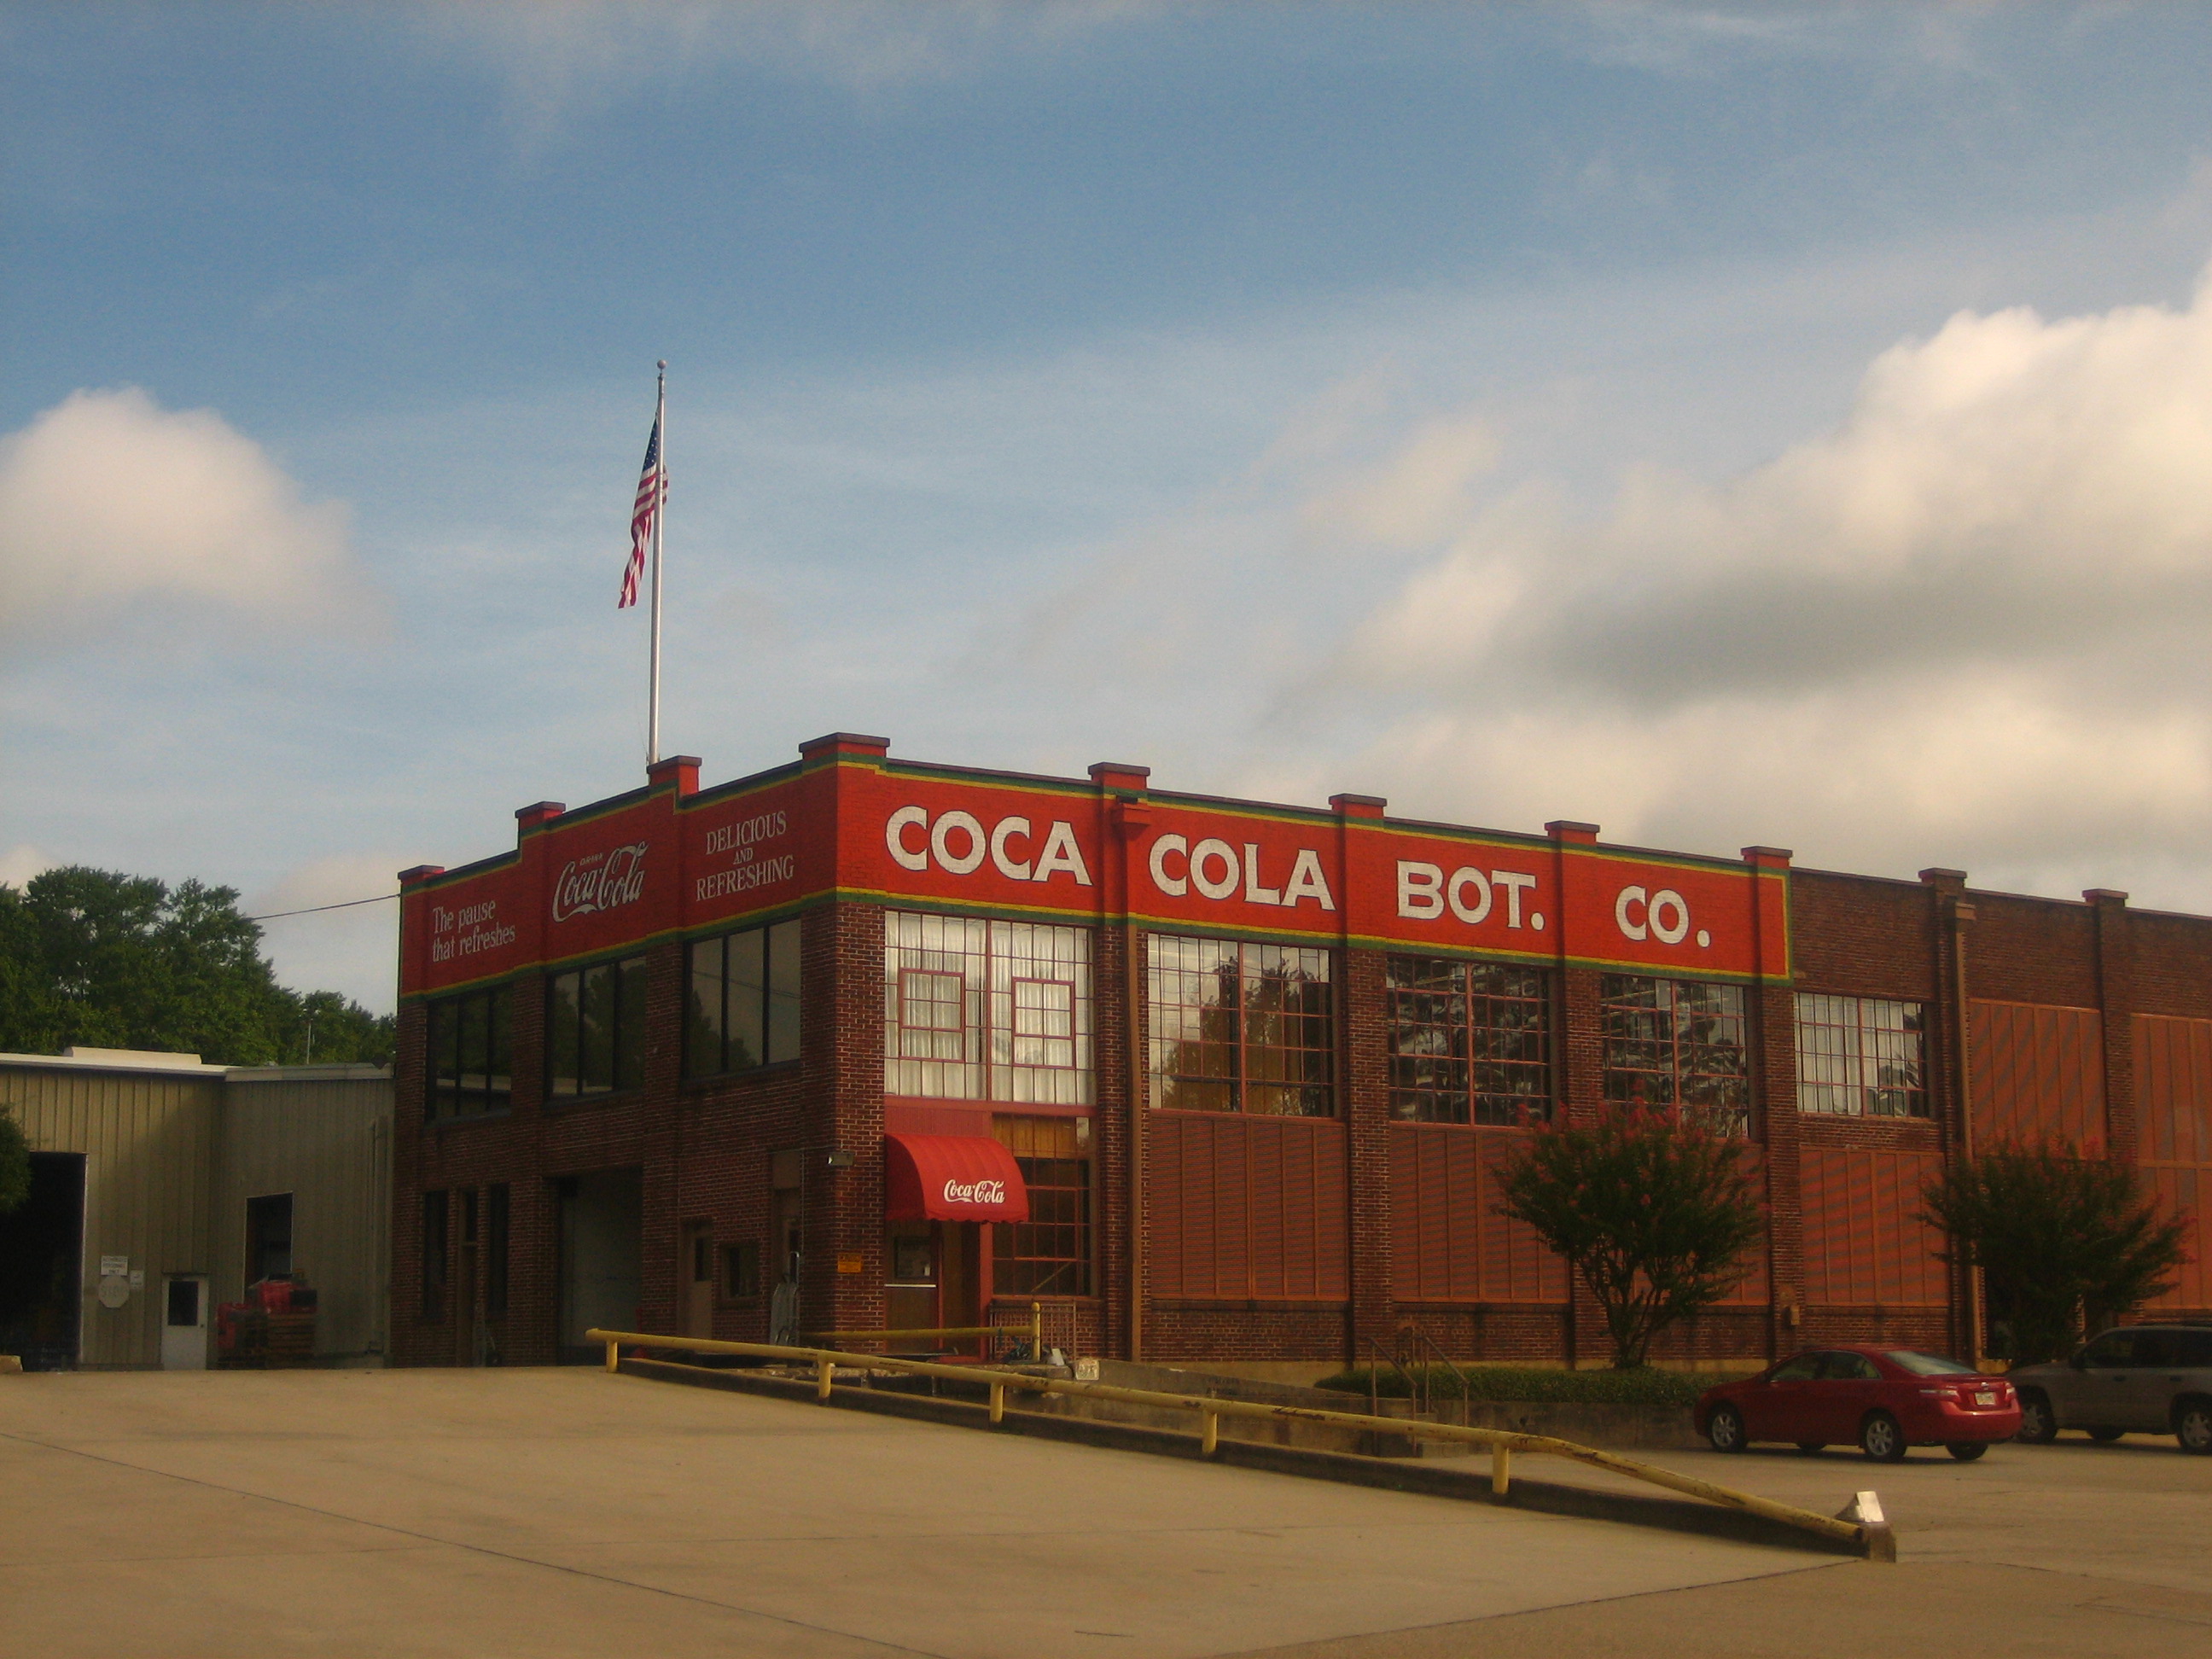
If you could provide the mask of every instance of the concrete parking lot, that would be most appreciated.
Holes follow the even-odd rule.
[[[1826,1650],[1871,1651],[1887,1630],[1917,1650],[2149,1654],[2192,1650],[2212,1629],[2212,1574],[2203,1565],[2212,1466],[2153,1443],[2001,1449],[1971,1468],[1936,1456],[1875,1472],[1853,1455],[1668,1458],[1735,1485],[1832,1510],[1856,1486],[1877,1486],[1901,1528],[1905,1564],[1892,1569],[1779,1550],[680,1388],[579,1370],[41,1375],[0,1381],[0,1654],[845,1655],[1234,1654],[1802,1653],[1810,1630]]]

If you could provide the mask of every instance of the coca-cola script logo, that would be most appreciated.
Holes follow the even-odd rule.
[[[643,896],[648,843],[639,842],[568,863],[556,883],[551,915],[556,923],[580,915],[607,911],[635,902]]]
[[[1006,1201],[1005,1182],[998,1180],[984,1180],[970,1182],[946,1180],[942,1189],[943,1200],[949,1204],[1004,1205]]]

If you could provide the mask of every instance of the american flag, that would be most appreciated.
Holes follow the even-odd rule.
[[[633,546],[623,575],[617,608],[627,608],[638,603],[640,582],[643,574],[656,515],[666,492],[660,465],[660,420],[657,415],[647,445],[633,510],[632,525]]]

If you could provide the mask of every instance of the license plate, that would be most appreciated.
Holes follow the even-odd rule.
[[[1978,1392],[1973,1396],[1975,1404],[1978,1407],[1995,1407],[1997,1402],[1997,1395],[1993,1392]]]

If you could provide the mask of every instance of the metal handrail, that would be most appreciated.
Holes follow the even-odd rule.
[[[1424,1395],[1430,1403],[1425,1409],[1433,1410],[1433,1375],[1427,1368],[1439,1363],[1455,1377],[1462,1424],[1471,1419],[1472,1391],[1467,1374],[1459,1367],[1418,1322],[1409,1322],[1399,1331],[1401,1342],[1410,1337],[1409,1346],[1416,1356],[1416,1363],[1424,1364]],[[1424,1348],[1431,1358],[1425,1362],[1419,1359],[1418,1356]]]
[[[720,1352],[812,1365],[818,1401],[830,1400],[836,1369],[890,1370],[989,1386],[989,1420],[1002,1422],[1008,1389],[1192,1410],[1201,1415],[1201,1454],[1211,1457],[1218,1447],[1218,1420],[1223,1416],[1313,1422],[1377,1432],[1487,1445],[1492,1454],[1492,1491],[1501,1498],[1509,1492],[1512,1453],[1554,1456],[1612,1473],[1875,1552],[1869,1527],[1725,1488],[1674,1471],[1552,1437],[1301,1407],[1155,1391],[1037,1376],[994,1367],[943,1364],[801,1346],[606,1331],[594,1328],[585,1332],[586,1340],[605,1344],[607,1371],[617,1370],[622,1346]]]
[[[1390,1366],[1406,1383],[1410,1408],[1418,1413],[1430,1412],[1425,1379],[1418,1378],[1399,1359],[1395,1352],[1386,1352],[1376,1339],[1370,1335],[1364,1339],[1369,1358],[1370,1415],[1380,1415],[1379,1376],[1382,1365],[1376,1363],[1378,1357]]]

